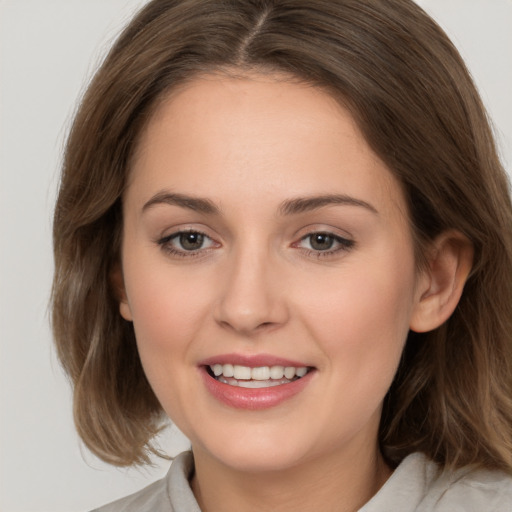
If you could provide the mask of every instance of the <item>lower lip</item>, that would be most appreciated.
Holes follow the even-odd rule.
[[[300,393],[310,382],[315,371],[311,370],[303,377],[289,383],[271,387],[252,389],[229,385],[221,382],[210,376],[205,367],[201,367],[201,373],[207,389],[216,399],[231,407],[240,409],[253,410],[259,410],[271,408],[276,406]]]

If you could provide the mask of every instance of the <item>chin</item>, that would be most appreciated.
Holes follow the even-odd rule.
[[[268,425],[258,427],[254,426],[245,428],[240,427],[233,431],[224,430],[224,435],[215,435],[214,431],[205,442],[192,442],[192,448],[196,458],[200,456],[209,458],[226,467],[238,472],[247,473],[269,473],[289,470],[297,467],[321,454],[327,447],[318,446],[315,441],[304,436],[290,435],[290,425],[285,429],[269,429]]]
[[[289,470],[300,465],[304,460],[304,454],[290,447],[279,447],[277,450],[274,444],[273,449],[267,449],[263,450],[259,448],[242,447],[217,454],[217,458],[219,462],[237,472],[244,473],[268,473],[279,472]]]

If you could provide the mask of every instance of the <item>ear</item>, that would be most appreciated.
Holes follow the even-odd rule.
[[[428,254],[427,265],[420,276],[417,287],[417,299],[411,316],[410,329],[416,332],[425,332],[433,330],[443,324],[451,315],[455,309],[461,297],[465,283],[472,268],[474,249],[469,239],[458,231],[451,230],[443,233],[434,241]]]
[[[128,302],[122,269],[119,263],[115,265],[110,274],[110,280],[111,284],[115,297],[119,303],[119,310],[121,315],[125,320],[129,321],[133,321],[133,319],[129,303]]]

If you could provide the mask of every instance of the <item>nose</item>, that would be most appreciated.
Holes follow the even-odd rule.
[[[215,309],[215,318],[218,324],[223,327],[245,335],[252,335],[262,331],[274,329],[286,323],[289,316],[282,270],[265,250],[252,250],[246,248],[238,254],[234,255],[226,265],[223,275],[219,299]]]

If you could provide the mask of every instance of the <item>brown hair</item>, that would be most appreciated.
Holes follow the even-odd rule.
[[[152,438],[162,423],[162,410],[146,379],[138,357],[132,325],[121,318],[109,277],[119,258],[122,218],[120,204],[134,147],[157,102],[169,90],[199,74],[225,70],[270,72],[278,70],[329,90],[350,109],[370,145],[403,184],[419,261],[432,238],[447,229],[457,229],[472,241],[475,251],[474,266],[456,311],[442,327],[425,334],[410,333],[397,375],[386,397],[380,429],[380,446],[389,463],[396,466],[410,452],[420,451],[447,468],[473,464],[512,471],[512,212],[506,176],[499,162],[485,111],[460,55],[440,28],[412,0],[155,0],[146,5],[123,32],[89,86],[73,124],[66,149],[54,222],[55,276],[53,290],[53,328],[59,356],[74,386],[74,419],[84,443],[103,460],[119,465],[147,462]]]

